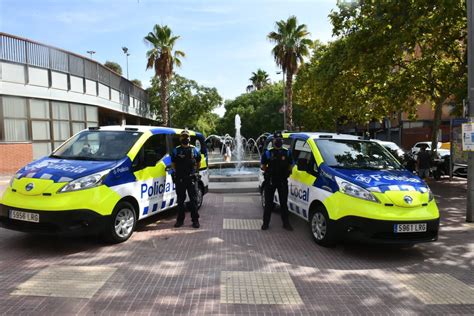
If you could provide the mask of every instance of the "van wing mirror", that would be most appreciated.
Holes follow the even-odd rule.
[[[307,161],[308,160],[304,159],[301,158],[297,160],[297,169],[300,171],[307,171],[308,169]]]

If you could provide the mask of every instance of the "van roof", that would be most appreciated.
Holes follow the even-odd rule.
[[[140,132],[145,132],[149,131],[153,133],[162,132],[166,134],[180,134],[184,129],[175,128],[158,126],[135,125],[134,125],[113,125],[109,126],[102,126],[98,128],[98,130],[111,131],[117,131],[134,130]],[[203,135],[200,133],[189,130],[190,134],[193,135]]]
[[[333,133],[317,132],[287,132],[289,133],[284,133],[290,136],[288,137],[295,136],[301,136],[306,139],[308,138],[317,139],[342,139],[359,140],[363,140],[363,137],[354,135],[344,134]]]

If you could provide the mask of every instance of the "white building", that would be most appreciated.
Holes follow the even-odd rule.
[[[117,124],[155,124],[154,118],[150,111],[146,92],[126,79],[93,60],[70,52],[0,32],[0,173],[11,173],[24,163],[48,154],[57,146],[75,133],[87,127]],[[24,157],[18,158],[19,153]]]

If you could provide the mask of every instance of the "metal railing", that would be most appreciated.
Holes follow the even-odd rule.
[[[124,111],[128,112],[130,105],[129,95],[138,100],[138,113],[142,116],[150,116],[150,111],[148,103],[148,97],[146,91],[99,63],[90,59],[67,51],[1,32],[0,33],[0,60],[53,70],[94,81],[98,82],[107,86],[120,92],[120,103]]]

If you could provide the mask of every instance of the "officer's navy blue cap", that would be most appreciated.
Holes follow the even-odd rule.
[[[281,131],[275,131],[273,135],[274,138],[282,138],[282,134]]]
[[[181,137],[189,137],[190,135],[189,131],[185,129],[186,130],[183,130],[180,134]]]

